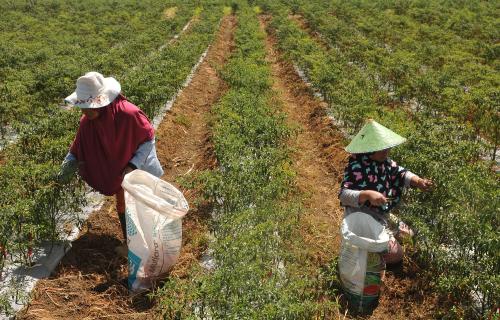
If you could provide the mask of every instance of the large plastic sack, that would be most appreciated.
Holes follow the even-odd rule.
[[[131,291],[138,291],[150,288],[156,280],[163,277],[176,262],[180,253],[182,241],[182,218],[189,210],[188,204],[182,193],[172,185],[142,170],[135,170],[125,176],[122,185],[125,192],[127,237],[128,251],[128,286]]]
[[[348,215],[343,219],[341,227],[342,239],[341,251],[339,261],[339,272],[342,288],[344,289],[349,305],[349,309],[355,312],[363,313],[367,313],[371,311],[377,306],[380,293],[380,289],[383,273],[385,269],[385,263],[379,253],[387,251],[391,234],[386,228],[369,215],[361,212],[356,212]]]

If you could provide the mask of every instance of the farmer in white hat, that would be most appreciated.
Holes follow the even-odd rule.
[[[346,167],[339,195],[341,203],[345,208],[345,215],[355,212],[367,213],[384,226],[390,227],[390,222],[395,225],[394,232],[396,237],[414,234],[410,228],[401,221],[397,222],[395,216],[388,213],[400,202],[403,188],[410,186],[426,191],[433,185],[431,180],[423,179],[397,164],[388,157],[390,149],[406,141],[406,139],[397,134],[373,120],[369,120],[345,149],[352,154]],[[386,263],[397,265],[402,261],[403,253],[401,245],[393,239],[389,243],[389,253],[382,255]]]
[[[82,115],[77,133],[68,153],[62,164],[59,176],[60,181],[64,182],[70,179],[73,173],[77,170],[82,178],[93,188],[103,194],[116,196],[116,208],[125,240],[127,236],[126,232],[124,191],[121,187],[123,176],[135,169],[144,170],[158,177],[162,175],[163,171],[156,154],[154,130],[147,117],[138,107],[128,101],[121,93],[121,87],[117,80],[111,77],[106,78],[98,72],[89,72],[76,80],[76,91],[65,99],[67,103],[81,109]],[[126,254],[126,246],[121,246],[116,249],[119,254]]]

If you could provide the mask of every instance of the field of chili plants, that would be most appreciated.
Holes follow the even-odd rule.
[[[299,258],[294,250],[299,244],[298,227],[299,202],[290,198],[294,178],[286,142],[294,133],[284,124],[284,116],[273,98],[272,83],[269,66],[265,59],[265,32],[260,28],[257,14],[259,10],[242,2],[233,4],[238,20],[238,28],[235,34],[236,51],[221,72],[223,78],[230,87],[229,91],[213,109],[213,141],[219,168],[213,171],[203,173],[195,180],[203,186],[205,197],[213,203],[211,230],[212,236],[208,251],[213,267],[206,269],[194,266],[189,278],[172,278],[156,294],[160,300],[160,309],[167,319],[201,318],[226,319],[306,319],[321,315],[326,316],[337,310],[336,301],[319,301],[318,296],[323,293],[316,288],[317,280],[301,270]]]
[[[97,70],[117,78],[125,95],[144,110],[151,119],[178,90],[203,52],[211,42],[223,12],[223,6],[216,1],[205,1],[202,5],[197,1],[147,1],[143,2],[123,1],[118,3],[111,1],[95,2],[82,2],[52,1],[40,3],[36,1],[10,1],[0,4],[3,14],[2,21],[1,46],[2,58],[0,69],[2,80],[0,84],[0,97],[2,128],[14,128],[18,139],[1,151],[0,172],[0,266],[11,263],[31,264],[32,248],[42,242],[56,240],[64,235],[62,223],[78,223],[77,214],[83,205],[86,189],[78,177],[64,186],[56,181],[56,175],[77,129],[80,112],[61,109],[62,99],[74,90],[76,79],[89,70]],[[175,34],[181,34],[175,41],[171,41]],[[189,29],[182,29],[189,22]]]
[[[418,55],[421,42],[410,35],[396,37],[391,23],[406,21],[410,24],[422,23],[404,15],[417,12],[422,16],[435,14],[436,5],[414,4],[401,11],[397,3],[360,1],[355,4],[340,2],[302,1],[286,2],[258,1],[273,17],[271,28],[277,35],[280,47],[290,61],[302,70],[313,86],[329,104],[332,117],[352,134],[358,129],[365,119],[371,117],[409,138],[409,142],[394,150],[394,158],[418,174],[432,178],[436,183],[436,189],[426,194],[409,191],[407,204],[400,209],[400,215],[417,230],[415,248],[419,261],[436,289],[445,296],[453,296],[459,303],[450,310],[450,317],[482,317],[494,312],[500,297],[498,254],[499,242],[499,200],[498,177],[492,171],[489,163],[480,159],[485,147],[477,137],[478,131],[491,138],[495,134],[486,127],[498,131],[498,97],[495,92],[498,82],[498,73],[494,73],[496,61],[488,55],[495,44],[491,42],[490,18],[473,20],[479,25],[484,24],[483,34],[458,37],[455,30],[449,30],[454,41],[437,41],[431,48],[448,55],[461,46],[454,42],[484,41],[486,48],[477,52],[471,49],[462,54],[472,55],[477,66],[472,73],[465,64],[446,57],[441,57],[446,73],[439,68],[432,69],[433,56]],[[379,47],[384,41],[341,19],[356,18],[365,25],[371,23],[387,24],[385,33],[392,36],[390,47]],[[426,94],[409,83],[428,77]],[[469,107],[484,119],[468,122]],[[410,99],[417,99],[421,107],[416,110],[408,109]],[[386,77],[385,73],[399,72],[401,79]],[[463,103],[464,99],[485,103],[474,106]],[[446,95],[451,92],[460,93],[461,99],[454,99]],[[366,20],[359,17],[363,9],[368,11]],[[457,14],[464,8],[448,7]],[[413,50],[399,48],[405,46],[415,46]],[[413,66],[405,70],[405,61]],[[421,32],[434,25],[422,26]],[[392,59],[393,66],[383,63]],[[478,9],[489,11],[478,3]],[[474,94],[477,100],[466,95]]]
[[[326,103],[332,123],[344,133],[345,142],[371,117],[409,139],[407,143],[393,150],[392,158],[418,175],[433,179],[437,186],[425,194],[410,189],[397,213],[416,230],[416,238],[404,245],[431,286],[447,305],[437,311],[434,318],[486,318],[498,313],[500,261],[498,174],[492,170],[499,141],[498,3],[485,1],[414,1],[230,0],[62,1],[10,0],[0,3],[0,235],[0,272],[5,265],[33,265],[33,247],[63,238],[68,224],[81,224],[79,217],[88,189],[78,176],[62,186],[55,177],[75,133],[81,112],[61,108],[62,99],[73,91],[77,77],[92,69],[116,78],[122,85],[123,93],[153,120],[179,90],[205,50],[214,40],[224,14],[233,14],[237,24],[230,59],[222,66],[212,66],[229,89],[206,116],[216,164],[214,169],[178,178],[187,190],[202,190],[202,201],[209,203],[208,235],[204,262],[190,265],[186,277],[173,275],[150,295],[158,307],[154,310],[167,319],[291,319],[336,318],[340,316],[334,254],[320,272],[305,259],[307,249],[301,234],[304,195],[297,191],[297,174],[290,144],[297,136],[297,128],[291,128],[274,87],[272,63],[267,58],[268,34],[276,38],[276,48]],[[0,296],[0,311],[8,312],[8,300]]]
[[[362,1],[354,3],[340,3],[320,1],[292,1],[291,11],[302,15],[308,26],[318,34],[328,47],[340,54],[346,62],[353,63],[362,74],[369,79],[375,90],[385,89],[389,95],[378,96],[378,104],[395,104],[399,109],[403,106],[414,112],[422,112],[437,116],[450,116],[471,126],[477,136],[485,137],[489,141],[488,152],[493,158],[497,149],[500,128],[498,91],[500,80],[498,73],[498,19],[494,18],[499,5],[482,1],[461,2],[441,1],[408,3],[380,1]]]

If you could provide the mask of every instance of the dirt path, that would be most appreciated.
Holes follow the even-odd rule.
[[[163,178],[168,181],[174,181],[179,178],[188,178],[199,171],[213,168],[216,163],[210,136],[209,121],[211,107],[224,95],[228,88],[226,84],[219,77],[217,72],[227,60],[234,46],[233,37],[236,25],[236,20],[234,16],[228,16],[223,21],[220,32],[215,42],[209,51],[206,59],[200,66],[198,71],[190,84],[177,99],[172,109],[158,129],[157,134],[158,140],[157,144],[160,161],[164,164],[165,174]],[[171,273],[182,278],[187,267],[192,263],[197,261],[201,253],[206,249],[207,233],[203,222],[208,216],[209,208],[197,203],[197,190],[183,190],[190,205],[190,211],[183,222],[183,252]]]
[[[18,319],[149,319],[154,317],[154,303],[145,294],[131,295],[123,284],[127,274],[127,260],[114,254],[114,249],[121,241],[122,237],[114,205],[114,198],[107,198],[102,209],[90,215],[86,226],[67,254],[49,279],[40,280],[33,292],[33,298],[28,308],[18,315]],[[211,146],[208,142],[209,132],[207,118],[211,107],[224,93],[227,88],[214,70],[226,61],[233,46],[233,35],[236,23],[234,16],[226,16],[222,22],[220,30],[204,61],[200,66],[189,86],[185,88],[156,132],[157,150],[160,161],[164,166],[165,174],[162,178],[179,186],[179,178],[189,176],[197,171],[209,168],[215,164]],[[205,220],[208,208],[197,204],[197,190],[182,189],[192,208],[183,222],[183,248],[178,262],[172,272],[181,277],[189,265],[196,262],[206,245]]]
[[[322,266],[335,256],[339,248],[339,226],[343,215],[337,195],[343,171],[343,164],[348,155],[343,149],[341,133],[333,127],[326,113],[327,105],[313,96],[309,87],[299,77],[294,70],[293,66],[283,61],[276,49],[276,41],[271,34],[266,40],[267,58],[271,65],[274,91],[278,93],[278,98],[283,106],[283,110],[287,115],[287,121],[291,127],[298,127],[299,131],[291,145],[293,152],[292,158],[297,176],[297,184],[300,193],[306,195],[303,200],[304,212],[301,218],[304,239],[308,247],[310,257],[317,266]],[[267,19],[263,17],[261,21],[263,29]]]
[[[268,34],[266,45],[274,79],[273,89],[278,93],[278,99],[282,102],[283,110],[287,115],[289,124],[300,129],[291,146],[294,151],[292,158],[297,175],[298,191],[306,196],[303,200],[305,210],[302,219],[303,237],[308,248],[309,258],[318,267],[323,266],[337,256],[340,248],[340,224],[344,213],[337,197],[342,176],[348,155],[343,148],[343,136],[327,116],[328,105],[315,97],[309,87],[296,73],[292,65],[283,60],[276,49],[276,40],[273,34]],[[396,276],[390,272],[386,273],[379,305],[373,314],[363,319],[427,319],[432,317],[432,312],[437,302],[435,297],[424,291],[426,285],[416,279],[416,265],[406,260],[403,273]],[[261,17],[261,25],[265,25],[269,18]]]

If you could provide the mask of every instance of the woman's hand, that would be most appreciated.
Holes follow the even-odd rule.
[[[75,173],[78,169],[78,161],[75,159],[65,159],[61,165],[60,171],[59,172],[56,177],[57,182],[61,184],[65,184],[69,182]]]
[[[381,206],[387,203],[387,199],[382,193],[372,190],[362,190],[360,194],[359,199],[359,203],[362,204],[366,202],[367,201],[369,201],[372,206]]]
[[[413,182],[412,185],[418,188],[423,191],[429,191],[434,185],[433,181],[428,179],[424,179],[419,177],[415,177]]]
[[[123,171],[122,174],[122,178],[127,174],[133,171],[134,170],[136,169],[131,167],[132,166],[127,165]]]

